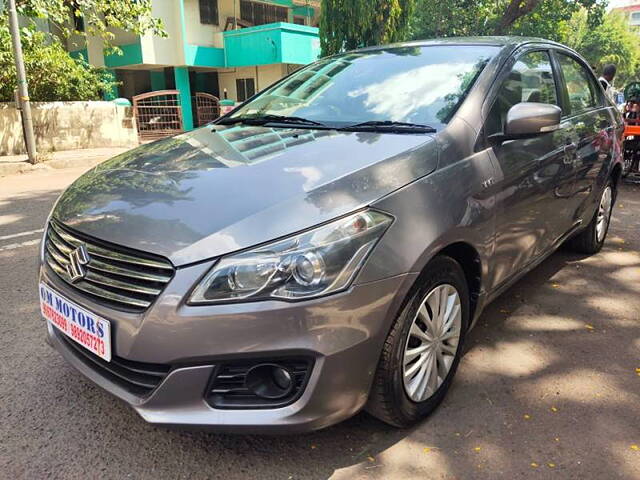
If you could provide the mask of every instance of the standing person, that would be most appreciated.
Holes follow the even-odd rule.
[[[612,83],[617,71],[615,64],[608,64],[603,67],[603,71],[602,75],[599,80],[607,96],[611,101],[615,103],[614,98],[614,92],[612,87]]]

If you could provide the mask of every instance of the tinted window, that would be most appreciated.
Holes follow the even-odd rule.
[[[495,102],[490,112],[486,129],[489,135],[503,131],[507,113],[511,107],[520,102],[532,102],[558,105],[555,81],[549,55],[546,51],[535,51],[520,56],[499,89]]]
[[[558,59],[562,69],[569,101],[570,111],[571,114],[576,114],[594,107],[598,104],[597,99],[596,89],[589,72],[581,64],[571,57],[562,54],[558,54]]]
[[[423,47],[401,47],[353,53],[326,58],[297,71],[278,85],[266,90],[250,103],[237,111],[236,115],[274,114],[279,115],[297,116],[337,126],[368,121],[381,121],[388,120],[435,125],[447,123],[490,58],[499,51],[499,47],[485,46],[427,46]]]

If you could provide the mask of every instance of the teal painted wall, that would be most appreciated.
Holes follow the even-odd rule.
[[[317,59],[320,51],[318,28],[284,23],[274,23],[224,33],[226,62],[227,67],[235,67],[284,63],[307,64]]]
[[[189,72],[187,67],[174,67],[174,74],[176,86],[176,89],[180,91],[180,101],[182,109],[183,122],[184,130],[187,131],[193,130],[194,127],[193,122],[193,116],[191,100],[191,93],[189,79]]]
[[[293,15],[314,18],[315,14],[315,10],[311,7],[305,6],[301,6],[299,7],[295,7],[292,9],[293,13]]]
[[[265,3],[269,3],[288,7],[292,7],[293,5],[293,0],[265,0]]]
[[[88,52],[86,48],[78,50],[72,51],[69,52],[69,53],[71,57],[77,60],[82,59],[86,62],[88,62]]]
[[[151,71],[150,73],[151,87],[153,91],[164,90],[166,89],[166,84],[164,71]]]
[[[317,35],[295,33],[285,30],[282,34],[282,49],[281,62],[285,63],[300,64],[307,64],[317,60],[320,55],[320,43]]]
[[[186,64],[190,66],[213,67],[225,67],[225,57],[224,50],[225,49],[193,45],[185,45],[185,58]]]
[[[123,67],[130,65],[143,64],[141,44],[135,42],[134,44],[122,45],[118,47],[122,50],[122,56],[114,53],[109,54],[108,55],[106,49],[104,54],[105,64],[108,68]]]

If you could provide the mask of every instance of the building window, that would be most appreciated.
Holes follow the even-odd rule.
[[[81,10],[81,6],[77,0],[71,0],[68,2],[71,10],[71,18],[74,30],[77,32],[84,32],[85,30],[84,18]],[[0,0],[0,6],[1,7],[4,2]],[[1,12],[2,8],[0,8]]]
[[[82,15],[78,16],[74,15],[73,20],[74,30],[78,32],[83,32],[85,31],[84,18]]]
[[[640,11],[635,11],[637,12],[632,12],[630,16],[630,25],[635,26],[639,26],[640,24]]]
[[[302,16],[294,16],[293,19],[294,24],[302,25],[306,25],[306,17]]]
[[[253,25],[260,25],[281,22],[288,22],[288,9],[284,7],[247,0],[240,0],[240,15],[242,20],[250,23]]]
[[[240,102],[244,102],[255,94],[255,82],[253,78],[246,78],[242,79],[236,79],[237,101]]]
[[[203,24],[215,25],[219,25],[218,12],[218,0],[199,0],[200,22]]]

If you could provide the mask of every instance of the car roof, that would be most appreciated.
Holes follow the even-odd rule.
[[[481,45],[501,47],[510,51],[528,43],[546,44],[564,48],[571,50],[568,47],[552,41],[541,38],[516,36],[475,36],[473,37],[449,37],[434,39],[417,40],[386,45],[366,47],[351,51],[354,52],[360,52],[373,51],[383,49],[409,47],[421,46],[458,45]]]

